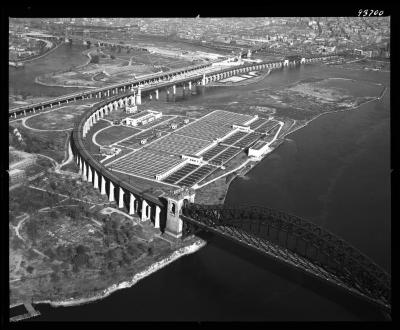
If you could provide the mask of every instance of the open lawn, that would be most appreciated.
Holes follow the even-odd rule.
[[[71,105],[70,106],[62,107],[56,110],[34,116],[26,120],[26,125],[35,129],[48,130],[59,130],[73,128],[75,121],[89,108],[81,106]]]
[[[140,130],[135,128],[128,127],[120,125],[116,125],[118,126],[113,126],[106,129],[97,134],[96,138],[96,142],[102,145],[108,146],[109,145],[119,141],[130,136],[140,132]]]

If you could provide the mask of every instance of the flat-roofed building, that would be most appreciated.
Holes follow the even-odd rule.
[[[248,156],[251,157],[256,157],[256,158],[260,157],[266,152],[269,150],[269,143],[265,141],[261,140],[260,140],[248,149]]]
[[[135,126],[144,125],[157,119],[162,117],[162,113],[157,111],[150,110],[146,110],[135,114],[126,118],[122,121],[122,123],[128,126]]]
[[[135,105],[131,106],[126,106],[125,108],[125,112],[128,113],[136,113],[138,110],[137,106]]]
[[[182,159],[187,160],[189,164],[200,165],[203,163],[203,158],[202,156],[192,155],[182,155]]]

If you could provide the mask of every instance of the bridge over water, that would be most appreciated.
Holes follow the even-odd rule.
[[[281,61],[266,61],[246,63],[231,66],[224,68],[212,67],[212,63],[204,63],[187,67],[159,73],[155,73],[147,76],[99,88],[92,89],[77,93],[69,94],[51,99],[38,103],[26,105],[9,109],[9,119],[15,119],[19,116],[24,116],[56,106],[85,99],[96,99],[107,98],[122,94],[124,95],[130,92],[137,94],[139,88],[143,92],[148,92],[155,91],[155,98],[158,99],[158,89],[172,87],[172,93],[175,94],[177,85],[188,87],[190,90],[193,83],[204,86],[211,82],[239,74],[255,70],[272,69],[278,69],[286,66],[318,62],[322,60],[328,59],[334,55],[308,58],[302,57],[299,62],[297,57],[292,61],[288,59]],[[140,104],[142,98],[139,98],[136,103]]]
[[[200,230],[206,230],[233,240],[301,270],[319,279],[343,289],[387,311],[391,311],[391,277],[371,260],[349,244],[323,228],[298,217],[267,208],[253,207],[238,209],[227,208],[222,205],[205,206],[194,203],[195,191],[191,189],[179,189],[156,195],[148,191],[142,191],[136,187],[134,182],[125,182],[98,161],[86,150],[85,141],[90,138],[91,129],[98,121],[109,113],[134,102],[135,98],[131,96],[118,95],[97,104],[86,112],[74,128],[71,138],[71,149],[83,179],[89,182],[103,194],[108,196],[111,202],[115,201],[119,208],[126,209],[129,214],[136,214],[140,216],[141,221],[151,221],[160,231],[176,238],[185,237]]]
[[[369,302],[386,311],[391,311],[391,276],[366,256],[346,242],[325,229],[301,218],[276,210],[264,207],[252,206],[241,208],[226,207],[222,205],[203,205],[186,203],[181,209],[182,229],[183,237],[193,234],[201,230],[209,231],[261,252],[269,256],[303,271],[321,280],[341,288]]]
[[[177,238],[184,237],[200,230],[206,230],[233,240],[292,266],[360,297],[386,311],[391,311],[391,277],[371,260],[349,244],[321,227],[295,216],[267,208],[251,207],[237,209],[227,208],[222,205],[205,206],[194,203],[195,191],[188,189],[180,189],[156,196],[151,192],[139,190],[133,183],[123,181],[98,161],[86,150],[85,141],[90,135],[91,128],[102,118],[110,112],[128,105],[140,104],[140,88],[135,92],[123,91],[128,85],[122,84],[112,88],[117,90],[114,96],[98,103],[87,111],[76,124],[71,137],[71,149],[83,179],[93,184],[94,188],[99,189],[101,194],[106,194],[110,201],[115,201],[119,208],[125,208],[131,214],[139,214],[141,221],[152,221],[156,228]],[[149,92],[182,84],[194,83],[204,85],[213,80],[261,68],[281,68],[290,61],[285,59],[285,62],[263,63],[253,63],[242,66],[216,70],[205,75],[197,73],[191,76],[185,76],[185,72],[175,72],[178,76],[172,81],[167,81],[158,76],[151,78],[144,78],[148,85],[142,86],[143,90]],[[85,93],[98,93],[100,91],[90,91]]]

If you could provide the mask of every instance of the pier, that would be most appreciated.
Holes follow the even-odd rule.
[[[35,310],[31,302],[24,302],[23,304],[27,311],[27,313],[19,315],[12,317],[10,317],[10,322],[15,322],[23,320],[29,318],[36,317],[41,315],[39,311]],[[15,305],[14,307],[16,307]]]

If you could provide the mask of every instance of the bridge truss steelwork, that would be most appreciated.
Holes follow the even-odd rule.
[[[276,210],[263,207],[253,206],[241,208],[226,208],[222,205],[210,205],[188,204],[182,209],[183,235],[185,237],[202,229],[211,231],[239,242],[281,260],[316,276],[339,286],[377,305],[386,311],[391,311],[391,277],[383,270],[366,256],[343,240],[319,226],[295,216]]]

